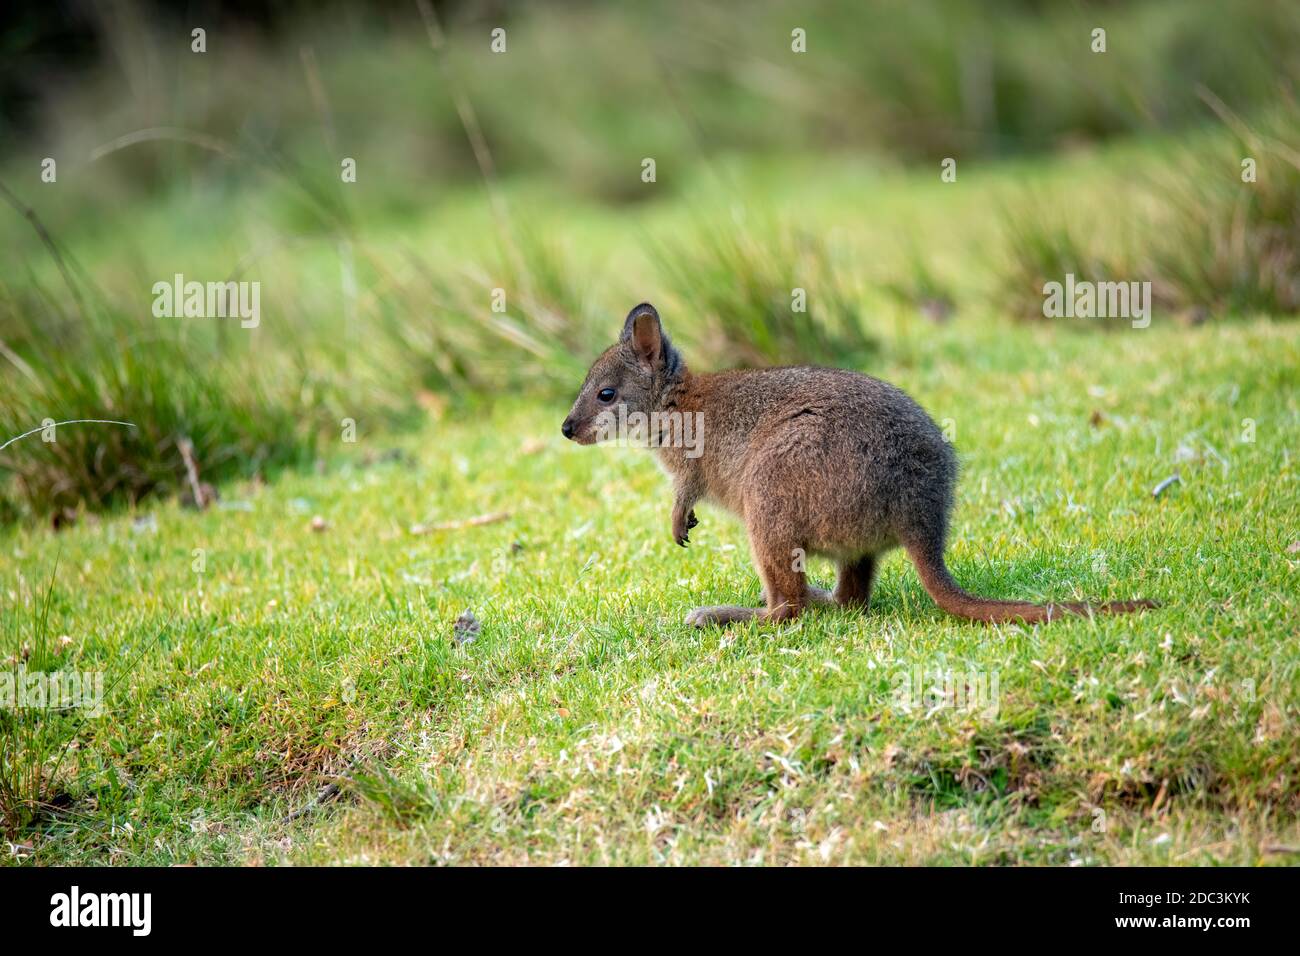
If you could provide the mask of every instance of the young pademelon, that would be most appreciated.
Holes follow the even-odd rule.
[[[692,610],[686,622],[700,626],[746,620],[784,621],[797,617],[809,604],[829,602],[866,609],[882,555],[901,546],[911,558],[929,595],[948,613],[979,622],[1041,622],[1068,614],[1121,613],[1156,607],[1153,601],[1035,603],[979,597],[960,588],[943,561],[957,474],[956,455],[938,427],[917,403],[893,385],[853,371],[807,366],[692,374],[665,334],[657,311],[645,302],[628,313],[619,341],[595,360],[561,429],[566,438],[589,445],[608,433],[612,421],[638,416],[653,433],[646,436],[673,480],[672,535],[684,547],[696,520],[693,508],[701,500],[716,503],[738,515],[746,525],[753,559],[763,584],[765,607],[715,606]],[[809,586],[803,568],[805,555],[827,556],[837,564],[838,578],[833,593]],[[666,432],[695,435],[691,444],[667,440]]]

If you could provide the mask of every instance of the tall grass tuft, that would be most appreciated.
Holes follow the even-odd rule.
[[[858,292],[835,262],[828,245],[819,238],[785,224],[752,228],[735,221],[717,229],[700,229],[694,239],[652,249],[661,272],[680,300],[687,331],[714,363],[747,366],[808,363],[857,366],[875,351],[876,343],[860,321]]]
[[[1043,284],[1073,274],[1076,281],[1149,280],[1158,306],[1195,319],[1211,316],[1293,315],[1300,311],[1300,133],[1300,109],[1293,98],[1252,125],[1240,120],[1209,95],[1231,132],[1209,135],[1181,154],[1164,174],[1149,183],[1145,192],[1156,200],[1150,214],[1125,219],[1134,234],[1126,236],[1096,228],[1088,230],[1048,211],[1052,204],[1040,201],[1019,211],[1004,213],[1004,257],[997,267],[1000,279],[998,305],[1025,319],[1043,317]],[[1243,163],[1252,162],[1253,181]]]
[[[0,828],[9,840],[19,841],[44,817],[63,808],[75,796],[70,792],[78,774],[66,771],[73,744],[87,720],[104,717],[110,695],[124,678],[133,673],[145,655],[156,647],[166,628],[152,640],[142,641],[132,657],[116,673],[104,674],[101,664],[91,668],[81,659],[82,649],[55,634],[51,621],[58,567],[56,562],[45,588],[36,592],[20,576],[16,587],[0,590],[0,729]],[[32,689],[33,679],[39,675],[43,689],[38,696]],[[58,700],[52,699],[55,679],[63,688]]]
[[[378,354],[390,380],[406,381],[414,388],[455,399],[493,393],[503,387],[547,394],[571,385],[588,350],[592,314],[582,288],[573,277],[579,273],[556,242],[526,233],[509,243],[501,243],[494,258],[455,268],[431,264],[411,252],[401,276],[389,269],[384,292],[375,312],[381,334],[367,349]]]
[[[1269,115],[1256,127],[1229,117],[1235,138],[1189,154],[1161,191],[1169,207],[1169,221],[1153,242],[1153,269],[1180,308],[1208,315],[1293,315],[1300,311],[1300,107],[1291,99],[1286,107]],[[1253,182],[1242,163],[1246,160],[1254,161]]]
[[[462,282],[459,287],[465,307],[476,306],[485,317],[481,324],[487,332],[485,367],[491,371],[491,382],[510,382],[523,387],[547,391],[571,386],[575,376],[582,374],[592,328],[592,316],[582,286],[575,277],[581,273],[558,242],[532,230],[519,229],[508,242],[502,242],[495,265],[471,268],[468,283]],[[488,306],[498,294],[504,296],[501,313]]]
[[[204,481],[215,482],[237,476],[250,477],[272,467],[312,461],[324,403],[288,375],[273,387],[264,384],[263,377],[192,352],[176,341],[157,339],[140,343],[106,337],[71,355],[58,354],[28,363],[30,373],[0,377],[0,430],[8,440],[50,420],[113,419],[134,425],[69,424],[13,442],[0,453],[0,476],[7,474],[7,492],[22,509],[37,515],[82,507],[96,509],[187,488],[181,441],[189,440]]]
[[[43,592],[26,594],[21,581],[17,590],[8,590],[0,599],[13,605],[0,614],[0,734],[0,825],[9,839],[17,840],[42,814],[57,805],[63,796],[59,781],[69,742],[85,718],[76,711],[21,701],[28,676],[70,669],[73,664],[49,626],[57,566]]]
[[[892,278],[884,280],[880,283],[882,291],[902,307],[919,313],[934,322],[944,322],[950,318],[955,308],[955,297],[949,285],[939,278],[919,250],[913,248],[903,269]]]
[[[1129,277],[1130,265],[1117,252],[1100,253],[1089,239],[1081,238],[1078,229],[1042,209],[1051,209],[1050,204],[1041,202],[1015,210],[1005,209],[1002,216],[1003,246],[995,306],[1015,318],[1030,320],[1044,320],[1045,283],[1064,282],[1067,275],[1073,275],[1076,281],[1104,282]]]
[[[8,839],[17,839],[49,802],[50,762],[60,748],[72,717],[58,712],[41,712],[17,707],[17,697],[26,671],[48,671],[56,655],[48,624],[53,590],[53,576],[42,594],[28,595],[29,600],[12,591],[2,598],[7,603],[28,603],[27,623],[20,607],[7,607],[0,617],[0,690],[7,698],[0,701],[0,823]]]

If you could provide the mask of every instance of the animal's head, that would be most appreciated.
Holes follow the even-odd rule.
[[[600,355],[592,365],[568,415],[562,426],[563,435],[581,444],[592,444],[604,437],[613,435],[614,425],[620,414],[643,413],[647,416],[659,409],[668,389],[682,379],[686,370],[682,359],[663,331],[658,313],[652,305],[643,303],[633,308],[626,319],[618,342]]]

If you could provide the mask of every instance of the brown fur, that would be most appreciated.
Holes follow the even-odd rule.
[[[659,460],[674,481],[673,539],[684,547],[695,521],[694,505],[711,500],[738,515],[746,525],[753,558],[763,583],[765,608],[726,606],[695,609],[686,620],[694,625],[721,624],[757,617],[770,622],[793,619],[810,603],[830,602],[866,610],[882,555],[901,545],[911,558],[929,595],[948,613],[979,622],[1048,621],[1066,614],[1119,613],[1157,606],[1152,601],[1048,604],[981,598],[965,591],[952,579],[943,558],[957,474],[957,457],[937,426],[911,398],[892,385],[856,372],[816,367],[795,367],[692,375],[664,333],[656,309],[644,303],[628,314],[620,341],[596,359],[563,426],[564,435],[586,445],[595,442],[599,415],[624,407],[627,411],[703,413],[702,455],[691,457],[685,447],[658,447]],[[834,594],[809,587],[803,568],[804,555],[831,557],[839,568]],[[605,389],[615,390],[610,402],[599,398]]]

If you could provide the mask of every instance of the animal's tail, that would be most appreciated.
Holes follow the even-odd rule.
[[[918,571],[924,587],[940,608],[949,613],[966,619],[988,623],[1015,621],[1030,623],[1051,621],[1069,614],[1081,615],[1125,613],[1159,607],[1158,602],[1146,599],[1090,604],[1082,602],[1069,602],[1041,605],[1029,602],[991,599],[970,594],[961,588],[951,576],[944,561],[941,547],[908,544],[907,550]]]

